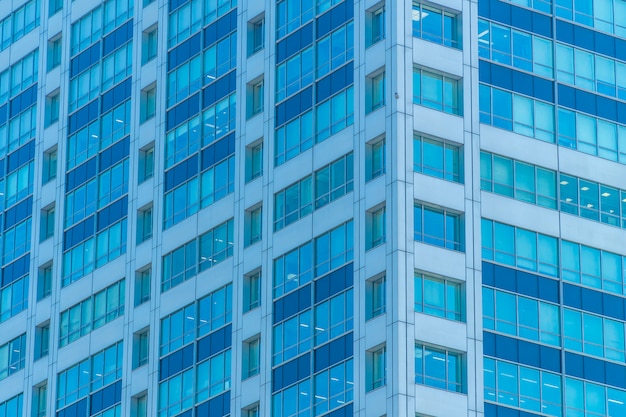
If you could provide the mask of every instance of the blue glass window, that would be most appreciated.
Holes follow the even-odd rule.
[[[557,374],[486,357],[484,357],[484,396],[485,400],[544,414],[558,416],[562,415],[562,387],[561,376]]]
[[[462,48],[461,35],[462,30],[460,14],[453,13],[431,6],[429,6],[414,2],[412,13],[413,36],[447,46],[460,49]]]
[[[413,143],[413,171],[455,182],[463,183],[463,160],[462,147],[439,140],[421,136],[414,134]]]
[[[480,84],[480,121],[497,127],[548,142],[555,143],[555,124],[554,105],[493,87]]]
[[[277,40],[294,31],[314,18],[314,2],[310,0],[278,0],[276,6],[276,38]]]
[[[277,129],[275,133],[275,165],[280,165],[312,147],[313,143],[313,111],[308,111]]]
[[[553,45],[551,40],[529,33],[485,20],[479,18],[479,57],[507,65],[548,78],[553,78]]]
[[[465,313],[465,302],[464,287],[461,283],[450,280],[416,272],[414,275],[414,311],[422,313],[457,321],[464,321]]]
[[[314,376],[314,391],[315,395],[314,410],[314,415],[320,415],[336,408],[342,407],[347,403],[351,402],[353,398],[354,379],[353,374],[353,360],[350,359],[318,374]]]
[[[513,198],[530,203],[553,209],[557,209],[556,198],[556,172],[552,170],[543,168],[487,152],[481,150],[481,189],[487,191]]]
[[[414,206],[414,240],[454,250],[460,251],[464,251],[464,233],[463,216],[449,211],[428,206],[417,202]]]
[[[293,317],[274,326],[272,343],[273,351],[273,364],[276,365],[285,362],[294,357],[311,349],[313,345],[313,315],[311,310],[309,309]]]
[[[345,63],[353,59],[354,47],[353,30],[353,23],[352,21],[342,26],[323,38],[319,39],[316,44],[316,56],[317,78],[320,78],[339,67]]]
[[[415,343],[415,383],[445,390],[462,393],[466,392],[464,362],[462,354],[422,344]]]
[[[413,103],[448,113],[458,115],[462,115],[462,80],[456,79],[449,76],[429,71],[430,70],[415,67],[413,71]]]

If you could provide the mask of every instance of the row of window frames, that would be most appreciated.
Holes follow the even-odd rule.
[[[158,29],[157,25],[154,25],[142,32],[142,64],[145,64],[156,58],[158,50]],[[62,57],[62,47],[63,39],[61,33],[59,33],[48,40],[47,45],[47,71],[49,72],[57,67],[61,65]],[[62,1],[60,0],[49,0],[52,1]]]
[[[493,162],[489,162],[491,171],[491,166],[499,161],[509,166],[511,184],[506,184],[493,177],[495,173],[491,173],[491,177],[481,178],[481,188],[512,197],[525,201],[535,201],[535,196],[544,202],[539,205],[556,208],[558,194],[562,205],[560,210],[577,213],[579,209],[582,217],[596,219],[601,206],[607,205],[606,214],[617,217],[609,222],[619,226],[620,198],[620,193],[618,189],[564,174],[559,175],[557,184],[557,172],[542,168],[505,157],[485,153],[481,154],[488,160],[493,156]],[[552,174],[553,184],[543,183],[547,186],[551,185],[554,196],[541,195],[537,189],[539,181],[530,183],[521,180],[518,176],[522,171],[522,167],[526,173],[526,179],[534,179],[536,175],[528,176],[529,170],[539,170],[544,173],[544,181]],[[626,202],[626,193],[622,190],[622,202]],[[521,181],[526,187],[519,185]],[[610,196],[613,201],[609,201]]]

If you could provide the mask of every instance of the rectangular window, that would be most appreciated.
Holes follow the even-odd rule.
[[[261,206],[247,210],[246,209],[245,220],[245,231],[246,247],[260,241],[262,238],[262,207]]]
[[[47,127],[59,120],[60,99],[60,95],[58,90],[52,93],[46,97],[45,118],[45,126]]]
[[[366,294],[367,298],[366,311],[366,319],[368,320],[378,316],[386,312],[386,278],[383,274],[383,276],[373,278],[367,281],[366,286]]]
[[[234,236],[234,221],[231,219],[206,232],[199,236],[199,271],[205,270],[233,256]]]
[[[559,277],[559,259],[562,258],[563,264],[562,275],[565,280],[580,282],[580,276],[578,254],[578,249],[571,248],[565,240],[561,242],[562,249],[559,251],[559,240],[551,236],[497,222],[483,218],[481,222],[482,248],[482,257],[486,260],[490,260],[528,270],[535,271],[554,277]],[[621,274],[612,272],[611,275],[621,281]],[[571,272],[569,265],[571,261],[573,269],[578,270],[573,276]],[[600,260],[594,259],[588,265],[598,265]],[[593,278],[594,285],[601,282]],[[577,248],[579,244],[574,244]],[[560,251],[563,255],[559,256]]]
[[[281,322],[273,327],[273,341],[272,345],[273,353],[273,365],[278,365],[291,359],[300,354],[310,351],[312,347],[313,337],[313,329],[312,310],[308,309],[286,320]]]
[[[235,171],[235,156],[233,153],[231,156],[217,163],[201,173],[200,180],[200,198],[201,208],[206,207],[223,198],[234,191]]]
[[[462,214],[455,213],[444,209],[440,209],[428,206],[417,202],[414,207],[414,240],[441,247],[458,251],[464,251],[464,224]]]
[[[558,347],[561,347],[561,315],[558,305],[519,295],[483,286],[482,294],[483,300],[483,327],[487,330],[494,330],[501,333]],[[583,351],[582,346],[576,346],[576,341],[572,346],[567,338],[573,334],[578,333],[582,335],[580,320],[569,320],[575,318],[569,315],[569,310],[565,308],[564,313],[566,339],[564,347]],[[620,349],[623,358],[623,343]],[[623,325],[621,331],[623,335]]]
[[[557,176],[555,171],[486,152],[481,151],[481,189],[487,191],[513,198],[530,203],[553,209],[557,209]],[[567,206],[572,201],[576,201],[576,197],[572,200],[570,194],[563,188],[570,183],[561,174],[561,198]],[[615,200],[612,209],[619,214],[619,206]],[[570,212],[562,202],[561,210]],[[615,191],[613,200],[618,199],[618,193]]]
[[[186,3],[169,14],[168,49],[187,39],[192,34],[196,32],[202,27],[203,21],[203,14],[202,12],[203,0],[193,0]],[[207,4],[215,4],[214,8],[218,3],[213,2]]]
[[[314,239],[315,254],[314,263],[314,274],[316,278],[334,269],[339,267],[353,259],[353,248],[354,244],[353,221],[351,220]]]
[[[366,100],[367,104],[366,113],[374,111],[385,105],[385,70],[374,75],[366,77]]]
[[[47,44],[48,49],[47,60],[47,70],[49,71],[57,67],[61,64],[62,38],[60,34],[49,40]]]
[[[196,337],[200,337],[220,328],[232,321],[232,285],[227,285],[207,295],[194,303],[188,305],[161,319],[160,330],[160,355],[164,356],[193,341]]]
[[[353,374],[353,359],[338,364],[315,375],[313,379],[315,397],[314,404],[314,415],[319,416],[329,411],[343,406],[347,403],[352,402],[353,398],[354,381]]]
[[[147,417],[147,409],[148,401],[147,392],[139,395],[132,398],[131,401],[131,417]]]
[[[274,162],[276,166],[280,165],[293,158],[303,152],[311,148],[313,144],[313,131],[314,127],[313,114],[313,109],[304,113],[282,126],[276,129],[275,134],[275,153]]]
[[[462,80],[438,73],[433,72],[419,67],[414,67],[413,74],[413,103],[447,113],[457,115],[462,115]]]
[[[296,30],[303,25],[315,17],[314,2],[309,0],[278,0],[276,6],[276,38],[277,40]]]
[[[575,380],[568,378],[563,379],[562,375],[495,359],[484,357],[484,395],[486,401],[500,403],[507,407],[516,407],[533,412],[540,412],[546,415],[565,415],[586,414],[584,404],[586,398],[588,406],[587,411],[594,407],[594,411],[599,411],[598,415],[605,415],[604,408],[607,403],[608,408],[621,411],[624,407],[618,403],[623,396],[623,392],[615,390],[615,397],[609,396],[608,403],[604,393],[604,387],[593,383],[591,389],[586,391],[587,397],[583,392],[583,382],[577,383],[575,388],[569,384]],[[570,398],[567,402],[568,408],[564,413],[562,405],[564,398]],[[599,401],[591,400],[592,396]],[[617,404],[616,409],[611,405]],[[617,402],[612,403],[611,399]],[[532,414],[521,411],[525,414]],[[567,388],[567,392],[563,392]]]
[[[145,64],[155,58],[156,58],[158,49],[158,28],[159,27],[155,26],[150,28],[143,32],[142,37],[142,63]]]
[[[124,315],[125,281],[123,278],[122,280],[102,290],[90,297],[60,313],[59,347],[63,347],[96,329]]]
[[[287,293],[312,280],[313,256],[313,242],[307,242],[307,243],[275,259],[274,258],[273,297],[277,298]]]
[[[244,342],[243,351],[243,372],[242,376],[244,380],[245,379],[257,375],[260,371],[260,360],[261,354],[260,348],[261,346],[260,341],[260,336],[256,336],[256,337]]]
[[[332,97],[328,100],[317,105],[316,110],[316,143],[319,143],[349,126],[353,125],[354,115],[354,87],[350,86]]]
[[[385,173],[386,162],[385,141],[385,137],[376,139],[367,144],[366,152],[367,180],[373,179]]]
[[[40,243],[50,238],[54,235],[55,221],[55,205],[45,208],[41,210],[40,236]]]
[[[135,307],[149,301],[151,297],[151,269],[150,267],[137,271],[135,277]]]
[[[4,286],[0,291],[0,322],[3,322],[27,309],[28,305],[29,289],[29,276],[25,275]]]
[[[244,276],[244,296],[243,309],[244,313],[256,308],[261,305],[261,272],[260,270]]]
[[[140,367],[148,363],[149,357],[149,328],[136,332],[133,336],[133,369]]]
[[[44,382],[34,387],[33,388],[33,394],[32,417],[46,417],[47,413],[47,382]],[[4,405],[0,405],[0,409],[2,409]],[[22,409],[20,407],[18,410]]]
[[[138,210],[137,215],[137,244],[143,243],[145,241],[152,238],[152,233],[153,209],[152,205]]]
[[[247,104],[247,117],[250,118],[258,114],[263,112],[264,106],[264,79],[253,81],[253,82],[247,85],[247,93],[248,97]]]
[[[340,67],[353,59],[354,49],[354,38],[353,40],[354,24],[352,20],[346,24],[336,29],[325,37],[317,40],[316,47],[316,75],[318,79]]]
[[[48,355],[49,348],[50,324],[49,321],[37,326],[35,330],[35,350],[34,359],[37,360],[44,357]]]
[[[368,249],[370,249],[380,245],[386,242],[386,207],[384,206],[379,208],[368,211],[367,215],[368,227]]]
[[[413,146],[413,167],[414,171],[450,181],[463,183],[463,155],[461,146],[454,145],[443,141],[417,135],[414,135]]]
[[[42,183],[45,184],[49,182],[57,176],[57,150],[56,145],[55,147],[45,152],[43,156]]]
[[[454,48],[461,49],[461,23],[460,14],[456,14],[433,7],[414,2],[412,15],[413,25],[413,36]]]
[[[49,17],[53,16],[63,8],[63,0],[49,0]]]
[[[343,157],[317,170],[313,176],[306,177],[275,194],[274,230],[277,231],[313,212],[313,198],[315,202],[315,209],[320,208],[352,191],[354,171],[353,162],[353,154],[349,153]]]
[[[371,391],[386,385],[386,345],[366,352],[366,358],[367,362],[366,367],[367,391]]]
[[[260,415],[260,408],[259,404],[254,404],[256,405],[246,407],[246,408],[242,410],[242,417],[259,417]]]
[[[366,12],[366,48],[384,39],[385,37],[385,6],[378,4]]]
[[[464,321],[464,288],[461,283],[416,272],[414,276],[414,307],[415,311],[451,320],[460,321]]]
[[[52,278],[52,264],[48,264],[39,268],[38,274],[37,285],[37,301],[41,300],[47,297],[51,294]]]
[[[511,131],[540,140],[551,143],[555,143],[555,108],[553,104],[537,100],[483,84],[479,85],[480,122],[502,129]],[[559,145],[576,148],[576,143],[567,138],[561,136],[562,131],[575,129],[576,123],[571,121],[568,116],[575,113],[563,109],[563,115],[560,108],[559,113],[559,120],[563,123],[559,123]],[[580,150],[592,154],[596,153],[594,144],[593,150]],[[586,140],[594,140],[595,136],[585,135]]]
[[[353,314],[354,310],[353,305],[353,291],[351,288],[346,291],[340,293],[316,305],[313,310],[315,326],[314,329],[314,346],[319,346],[327,342],[343,335],[353,329]]]
[[[103,350],[59,373],[57,377],[57,385],[56,408],[60,409],[68,405],[88,396],[90,392],[96,391],[104,386],[109,385],[122,377],[123,342],[119,341]]]
[[[152,85],[141,91],[141,121],[144,122],[154,117],[156,113],[156,85]]]
[[[246,178],[247,182],[251,181],[259,177],[263,174],[263,140],[256,142],[246,147]]]
[[[465,367],[463,354],[449,351],[441,348],[437,348],[417,343],[415,345],[415,383],[454,392],[462,393],[466,392],[465,385]]]
[[[161,285],[161,291],[164,292],[196,275],[197,271],[202,271],[211,267],[219,263],[232,256],[233,252],[234,226],[233,220],[231,219],[202,234],[198,238],[193,240],[171,252],[163,256],[163,275]],[[196,251],[196,247],[199,247],[199,255]]]
[[[126,253],[127,237],[127,218],[125,218],[99,233],[96,236],[96,263],[95,267],[98,268]]]
[[[150,145],[144,148],[139,151],[139,177],[138,182],[141,183],[153,177],[154,169],[154,144],[150,144]]]
[[[248,57],[263,49],[265,42],[265,21],[264,14],[252,20],[248,23]]]
[[[6,379],[9,376],[18,372],[24,368],[26,351],[26,334],[23,334],[8,342],[0,347],[0,380]],[[19,413],[14,414],[18,415]]]
[[[478,24],[479,40],[478,38],[479,57],[531,72],[546,78],[553,78],[553,41],[530,33],[485,20],[479,19]],[[561,50],[557,46],[557,62],[562,61]],[[570,80],[559,77],[559,81],[574,84]]]

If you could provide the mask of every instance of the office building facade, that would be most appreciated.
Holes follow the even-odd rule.
[[[626,181],[626,3],[621,0],[436,0],[432,1],[386,0],[7,0],[0,2],[0,245],[2,252],[0,298],[0,417],[291,416],[437,417],[626,416]]]

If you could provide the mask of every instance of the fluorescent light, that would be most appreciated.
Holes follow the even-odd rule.
[[[568,185],[569,183],[568,181],[564,180],[559,183],[562,185]]]
[[[601,194],[603,197],[607,197],[611,195],[610,193],[606,192],[605,192]]]
[[[588,191],[589,189],[590,188],[585,186],[580,188],[582,189],[580,190],[584,191]]]

